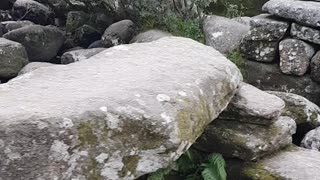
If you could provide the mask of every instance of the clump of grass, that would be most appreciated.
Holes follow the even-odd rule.
[[[169,32],[174,35],[177,36],[185,37],[193,39],[202,43],[204,42],[204,37],[200,23],[200,20],[196,18],[197,19],[185,19],[181,17],[175,16],[166,16],[168,17],[163,17],[160,21],[150,17],[146,17],[142,18],[139,24],[140,25],[140,29],[141,31],[145,31],[151,29],[158,29]]]
[[[243,76],[244,80],[248,77],[247,67],[246,66],[245,61],[242,56],[240,51],[238,49],[236,50],[235,50],[231,52],[227,55],[227,58],[235,64],[240,70]]]

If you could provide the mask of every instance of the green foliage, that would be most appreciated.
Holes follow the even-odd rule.
[[[231,52],[227,55],[227,58],[235,64],[240,70],[243,76],[244,80],[245,80],[248,75],[248,73],[246,69],[246,65],[240,51],[239,50],[235,50]]]
[[[190,149],[184,154],[175,162],[174,166],[166,169],[163,169],[151,174],[148,178],[148,180],[164,180],[168,177],[174,175],[179,177],[183,177],[183,179],[190,180],[226,180],[227,176],[225,170],[225,162],[223,158],[220,154],[212,153],[214,154],[208,154],[194,149]]]
[[[166,16],[168,17],[164,17],[161,21],[157,21],[154,19],[150,17],[145,17],[141,20],[140,27],[141,31],[145,31],[151,29],[158,29],[166,31],[171,33],[176,36],[178,36],[190,38],[203,43],[204,41],[204,36],[200,26],[200,21],[197,19],[183,19],[182,17],[174,16]]]

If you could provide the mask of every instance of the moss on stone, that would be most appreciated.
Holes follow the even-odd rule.
[[[304,110],[304,107],[291,105],[290,107],[290,105],[286,105],[286,107],[282,115],[284,116],[288,116],[294,119],[297,124],[300,124],[305,123],[308,118],[308,117]]]
[[[96,135],[94,133],[93,129],[92,124],[89,123],[91,122],[81,122],[78,128],[78,138],[80,142],[80,146],[88,145],[90,146],[94,146],[98,143],[98,139]]]
[[[282,178],[277,177],[273,174],[266,170],[263,165],[258,163],[252,166],[246,167],[241,171],[241,176],[248,179],[255,180],[279,180]]]
[[[318,119],[318,114],[317,113],[313,111],[311,114],[310,118],[311,122],[316,122]]]
[[[121,171],[121,176],[125,176],[129,173],[131,174],[135,174],[136,170],[136,169],[138,165],[139,160],[141,159],[140,156],[136,155],[131,155],[133,156],[127,156],[123,157],[122,162],[124,165]]]
[[[98,166],[99,165],[97,161],[96,162],[95,158],[91,157],[89,161],[89,163],[87,167],[85,173],[86,171],[86,179],[91,180],[101,180],[103,179],[101,175],[101,172]]]

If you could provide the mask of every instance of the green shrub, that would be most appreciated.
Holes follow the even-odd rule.
[[[225,170],[225,162],[223,158],[220,154],[212,153],[214,154],[208,154],[194,149],[190,149],[178,159],[172,167],[165,169],[160,170],[150,175],[147,180],[165,180],[167,176],[172,176],[174,175],[182,178],[188,180],[226,180],[227,176]]]

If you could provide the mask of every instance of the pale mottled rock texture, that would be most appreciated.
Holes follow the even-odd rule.
[[[152,172],[167,166],[171,162],[175,160],[190,147],[201,134],[206,126],[225,108],[233,96],[241,80],[241,76],[237,67],[215,50],[192,40],[183,38],[163,38],[150,43],[136,43],[129,45],[121,45],[104,51],[86,60],[68,65],[47,67],[22,75],[6,84],[0,85],[0,94],[6,94],[0,97],[0,165],[1,169],[0,179],[10,180],[19,179],[45,179],[49,176],[53,179],[134,179],[144,174]]]
[[[300,76],[304,75],[307,71],[309,67],[311,59],[315,52],[314,48],[310,45],[301,40],[293,39],[285,39],[279,43],[280,61],[280,68],[283,73],[288,74],[296,75]]]
[[[56,65],[56,64],[44,62],[33,62],[29,63],[21,69],[21,70],[18,75],[20,75],[28,73],[40,68],[44,67],[48,67],[51,66]]]
[[[320,129],[319,127],[317,128],[313,130],[312,130],[306,134],[301,143],[301,146],[308,149],[312,149],[315,150],[320,151]]]
[[[300,25],[296,23],[292,23],[291,28],[290,34],[294,37],[299,39],[314,43],[319,44],[320,44],[320,30],[319,30],[305,26]]]

